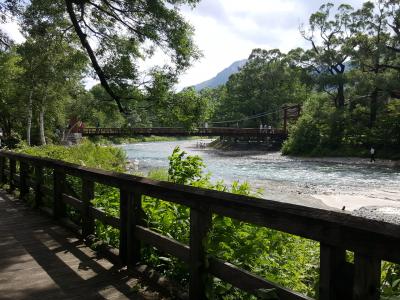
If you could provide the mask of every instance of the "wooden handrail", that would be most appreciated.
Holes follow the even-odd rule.
[[[100,135],[107,136],[124,136],[147,135],[172,136],[215,136],[238,137],[252,137],[263,138],[267,136],[279,138],[285,138],[287,134],[286,130],[282,129],[274,128],[269,129],[249,128],[216,127],[206,128],[197,128],[190,130],[183,128],[164,127],[144,128],[84,128],[79,131],[84,136],[96,136]]]
[[[73,206],[81,213],[83,221],[82,235],[86,236],[93,233],[93,223],[95,218],[120,230],[120,259],[130,267],[140,261],[140,248],[141,242],[152,245],[187,262],[190,270],[190,299],[204,299],[204,274],[212,274],[251,293],[257,289],[274,287],[281,299],[310,299],[298,294],[215,258],[209,258],[209,264],[205,264],[205,252],[203,241],[211,225],[211,214],[216,214],[293,234],[320,242],[321,259],[320,268],[320,299],[357,299],[375,300],[379,299],[379,287],[380,261],[384,260],[400,263],[400,226],[376,220],[370,220],[344,213],[233,194],[158,181],[136,176],[85,167],[62,161],[37,157],[6,151],[0,151],[0,183],[10,183],[25,194],[29,191],[28,187],[31,183],[36,192],[43,193],[42,177],[42,168],[54,170],[53,203],[53,215],[57,218],[65,218],[65,204]],[[190,245],[184,245],[144,227],[141,210],[142,195],[148,196],[190,207]],[[90,201],[93,197],[94,182],[120,188],[121,202],[119,218],[107,215],[101,210],[90,206]],[[66,174],[81,178],[84,182],[81,199],[66,194],[64,182]],[[39,180],[29,180],[27,171],[30,166],[39,171]],[[355,255],[354,265],[345,261],[345,250],[353,251]],[[16,179],[16,161],[19,165],[19,185]],[[353,280],[343,283],[345,273]]]

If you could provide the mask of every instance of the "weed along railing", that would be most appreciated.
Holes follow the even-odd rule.
[[[9,190],[19,189],[22,200],[33,190],[35,207],[43,207],[43,195],[49,195],[52,199],[52,210],[55,219],[63,220],[66,216],[66,203],[80,212],[82,220],[81,234],[84,238],[94,234],[94,219],[120,230],[119,258],[130,268],[141,261],[141,245],[145,244],[153,246],[186,262],[189,268],[190,281],[189,288],[190,299],[205,299],[206,277],[212,275],[245,291],[255,294],[261,289],[275,289],[279,299],[311,299],[248,272],[229,263],[207,255],[204,241],[212,224],[212,214],[216,214],[300,236],[320,242],[320,270],[319,299],[327,300],[338,299],[369,300],[379,299],[381,260],[400,263],[400,226],[373,220],[368,220],[347,214],[243,196],[163,182],[159,182],[126,174],[109,172],[80,166],[74,164],[4,151],[0,151],[0,183],[9,185]],[[145,226],[141,204],[143,195],[149,196],[190,207],[190,245],[185,245],[151,230]],[[94,197],[94,188],[96,183],[118,188],[120,192],[120,214],[119,218],[108,215],[103,211],[92,206],[91,201]],[[82,179],[82,189],[79,196],[70,192],[66,182],[66,176],[73,176]],[[44,186],[44,172],[52,175],[52,189]],[[347,262],[345,256],[347,250],[354,252],[354,263]]]

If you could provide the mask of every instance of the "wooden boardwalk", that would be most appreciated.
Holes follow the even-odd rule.
[[[70,232],[59,226],[50,218],[35,211],[19,200],[15,200],[0,190],[0,300],[11,299],[15,300],[22,299],[98,299],[167,299],[146,284],[138,274],[136,275],[124,268],[118,268],[105,259],[97,256],[95,252],[86,246]]]

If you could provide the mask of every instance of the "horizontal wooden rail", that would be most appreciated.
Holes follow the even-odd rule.
[[[120,229],[120,222],[119,218],[113,216],[107,215],[104,211],[94,207],[90,207],[89,211],[92,218],[100,220],[100,221],[106,225],[108,225],[116,229]]]
[[[298,300],[311,300],[313,299],[290,290],[262,278],[247,271],[237,267],[229,263],[216,258],[211,257],[209,260],[209,272],[213,275],[235,286],[248,292],[253,293],[258,290],[263,289],[275,289],[276,294],[278,295],[279,299]]]
[[[357,299],[374,300],[379,299],[379,265],[382,259],[400,264],[400,226],[376,220],[369,220],[343,213],[239,195],[157,181],[131,175],[89,168],[61,161],[4,151],[0,151],[0,171],[2,183],[8,183],[12,177],[13,186],[17,184],[16,162],[23,166],[20,170],[18,187],[26,189],[26,185],[33,186],[35,192],[50,196],[54,203],[53,216],[61,219],[65,217],[65,204],[72,206],[80,212],[83,222],[82,235],[86,237],[94,233],[94,219],[120,230],[120,245],[119,254],[122,261],[131,266],[140,261],[140,252],[141,242],[155,247],[182,260],[189,265],[191,280],[189,292],[191,299],[204,299],[205,283],[204,278],[207,274],[211,274],[241,289],[254,294],[260,289],[273,288],[281,299],[310,299],[305,296],[296,293],[214,257],[208,257],[203,241],[211,225],[211,213],[293,234],[320,242],[321,247],[320,280],[320,299]],[[190,245],[185,245],[145,227],[142,219],[141,202],[144,195],[183,205],[190,207]],[[103,210],[93,207],[90,200],[94,198],[94,183],[99,183],[120,189],[121,200],[119,217],[108,215]],[[68,194],[67,190],[66,175],[74,176],[82,179],[82,196]],[[54,176],[53,190],[44,186],[41,179],[42,170],[48,168]],[[345,261],[345,250],[354,251],[356,260],[353,265]],[[29,170],[41,170],[33,174],[29,174]],[[346,282],[342,278],[352,278]]]
[[[66,194],[63,194],[62,197],[63,197],[62,199],[64,203],[69,205],[73,207],[78,210],[78,211],[83,212],[84,208],[83,202],[76,198]]]
[[[85,128],[81,129],[82,136],[100,136],[98,135],[107,136],[148,136],[152,135],[163,136],[213,136],[259,138],[270,137],[284,139],[287,137],[287,132],[283,129],[273,128],[269,129],[249,128],[214,127],[210,128],[197,128],[190,130],[182,128]]]
[[[157,233],[147,228],[140,226],[136,226],[135,231],[135,237],[147,244],[157,247],[158,249],[174,256],[178,258],[187,263],[189,262],[190,250],[189,246],[185,245],[174,240]]]

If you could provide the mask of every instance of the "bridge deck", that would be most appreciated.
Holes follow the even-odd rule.
[[[31,209],[21,202],[13,199],[0,190],[0,299],[4,300],[9,299],[79,299],[83,298],[88,299],[163,299],[164,297],[157,292],[146,286],[139,276],[133,277],[133,274],[125,269],[119,269],[105,259],[97,256],[95,252],[86,246],[69,232],[55,224],[52,220]]]
[[[287,139],[287,134],[286,130],[275,128],[268,129],[250,128],[226,128],[222,127],[204,128],[196,128],[192,130],[188,130],[183,128],[168,128],[163,127],[159,128],[85,128],[78,130],[84,136],[149,136],[153,135],[160,136],[218,136],[244,138],[256,138],[260,140],[268,138],[282,140]]]

